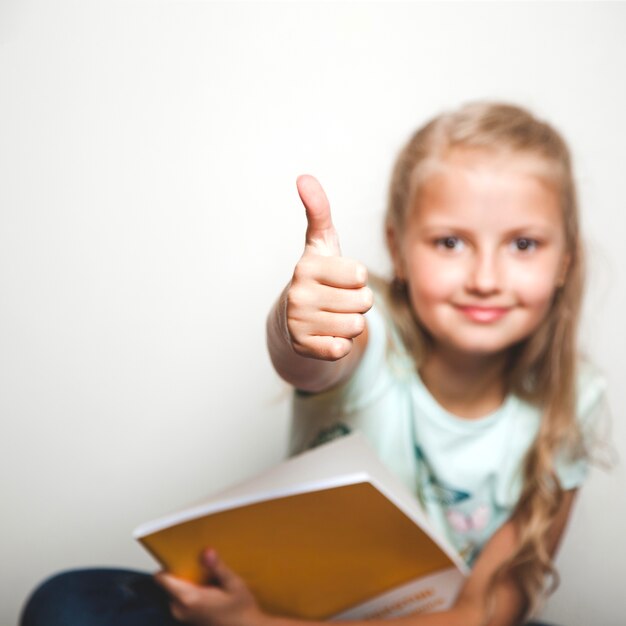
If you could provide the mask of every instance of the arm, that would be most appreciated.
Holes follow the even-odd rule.
[[[459,626],[514,626],[519,624],[526,609],[526,599],[513,577],[504,578],[497,583],[494,590],[495,600],[493,611],[489,614],[486,600],[491,575],[515,552],[517,541],[515,519],[504,524],[493,536],[482,551],[454,606],[449,610],[430,614],[412,615],[386,620],[365,620],[348,622],[353,626]],[[220,561],[212,550],[203,555],[210,577],[217,585],[200,586],[185,582],[170,575],[162,573],[158,574],[156,579],[171,596],[171,605],[174,616],[181,621],[199,626],[320,626],[326,622],[315,622],[268,615],[260,609],[243,581]],[[555,554],[570,515],[576,492],[572,490],[566,493],[553,525],[548,546],[551,555]]]
[[[367,285],[367,272],[365,267],[356,261],[341,257],[337,234],[332,223],[329,204],[323,189],[315,179],[309,176],[301,176],[297,182],[299,193],[306,210],[307,226],[305,250],[296,267],[292,278],[270,313],[267,322],[267,342],[271,360],[277,372],[285,381],[302,390],[316,392],[328,389],[346,380],[358,365],[367,342],[366,324],[363,315],[372,306],[372,294]]]
[[[464,607],[473,612],[481,612],[483,621],[476,622],[482,626],[511,626],[518,624],[527,609],[526,599],[516,581],[511,576],[499,581],[494,590],[495,600],[493,614],[490,616],[485,613],[484,601],[492,574],[507,560],[513,555],[517,545],[517,532],[514,518],[504,524],[493,536],[482,551],[465,586],[457,599],[456,606]],[[570,517],[577,490],[565,491],[564,497],[553,523],[548,540],[548,552],[554,557]]]

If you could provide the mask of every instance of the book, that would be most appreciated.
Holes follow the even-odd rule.
[[[444,537],[432,527],[414,495],[383,465],[363,436],[357,433],[343,437],[293,457],[253,478],[221,492],[193,506],[139,526],[133,536],[152,554],[165,570],[190,581],[201,582],[204,574],[199,561],[200,552],[209,547],[215,548],[224,562],[245,580],[262,608],[276,614],[307,619],[357,619],[394,617],[410,613],[443,610],[451,606],[468,572],[466,565]]]

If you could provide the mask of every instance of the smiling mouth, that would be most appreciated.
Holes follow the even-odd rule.
[[[457,306],[456,308],[467,318],[474,322],[481,323],[492,323],[504,317],[511,309],[510,307],[491,307],[469,306]]]

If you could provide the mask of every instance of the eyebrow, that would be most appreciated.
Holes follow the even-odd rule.
[[[455,222],[440,222],[442,223],[428,224],[423,226],[418,229],[423,233],[427,234],[436,234],[441,231],[452,231],[469,237],[477,232]],[[537,223],[533,224],[524,224],[520,226],[516,226],[501,233],[506,236],[511,236],[525,234],[540,234],[544,237],[551,234],[554,230],[554,226],[546,223]]]

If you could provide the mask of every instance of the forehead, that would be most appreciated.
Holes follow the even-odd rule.
[[[446,220],[456,219],[471,222],[475,220],[479,223],[487,221],[496,224],[502,222],[503,226],[522,226],[525,222],[553,227],[563,227],[563,218],[558,190],[555,184],[551,184],[541,175],[542,163],[535,157],[456,149],[452,151],[422,184],[415,200],[412,219],[423,220]]]

